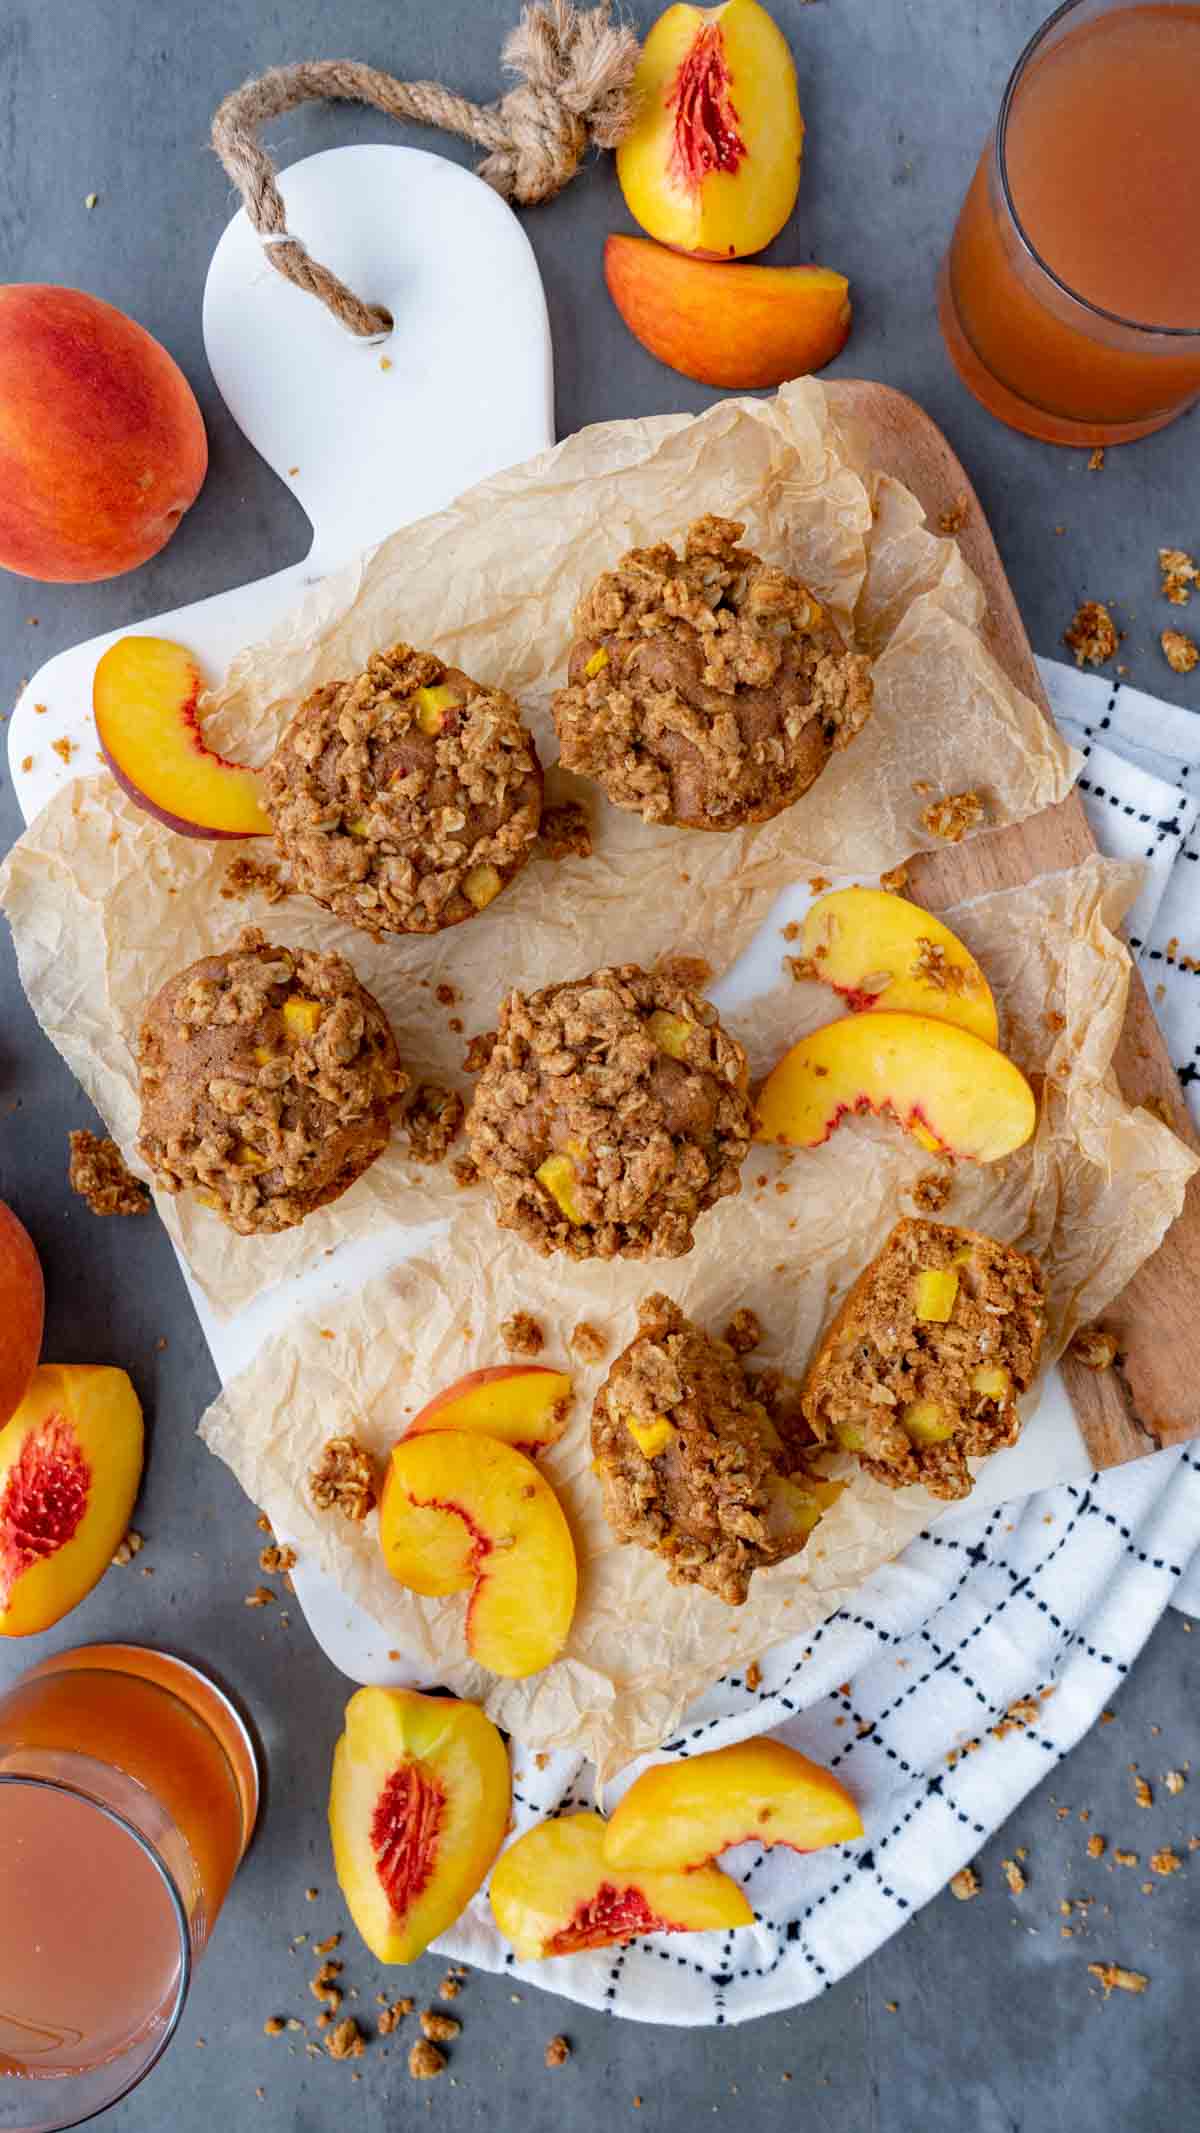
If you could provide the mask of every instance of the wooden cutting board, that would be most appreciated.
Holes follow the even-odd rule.
[[[1066,1355],[1061,1366],[1072,1406],[1097,1468],[1108,1467],[1200,1434],[1200,1174],[1188,1188],[1184,1209],[1162,1244],[1103,1317],[1121,1342],[1117,1364],[1107,1372],[1091,1372]],[[919,499],[932,522],[956,505],[966,504],[959,543],[988,598],[984,637],[1003,671],[1051,717],[1033,654],[995,542],[964,468],[933,421],[908,397],[879,383],[840,380],[827,383],[834,406],[870,445],[871,464],[901,480]],[[1074,790],[1064,801],[1021,823],[915,859],[909,866],[909,890],[937,912],[969,896],[1022,883],[1036,875],[1083,861],[1097,849],[1079,794]],[[1149,1106],[1194,1149],[1200,1146],[1142,979],[1135,968],[1115,1068],[1126,1100]]]

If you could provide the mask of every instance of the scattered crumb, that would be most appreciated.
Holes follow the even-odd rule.
[[[950,1176],[933,1170],[919,1175],[910,1189],[910,1197],[914,1205],[922,1214],[935,1215],[945,1206],[950,1196],[952,1188]]]
[[[1159,548],[1158,559],[1162,579],[1161,595],[1174,605],[1187,605],[1195,585],[1200,578],[1200,571],[1191,555],[1179,548]]]
[[[958,534],[965,524],[969,513],[969,496],[963,491],[954,501],[951,506],[939,514],[937,521],[938,531],[945,536],[953,536]]]
[[[1136,1804],[1141,1808],[1148,1809],[1153,1805],[1153,1792],[1149,1783],[1142,1775],[1134,1775],[1134,1792]]]
[[[609,1344],[608,1337],[590,1321],[582,1320],[574,1327],[569,1337],[568,1346],[586,1363],[599,1363],[607,1352]]]
[[[400,1118],[407,1137],[410,1155],[419,1163],[434,1164],[441,1162],[459,1133],[465,1114],[464,1100],[458,1092],[435,1083],[420,1083]]]
[[[463,1064],[464,1071],[470,1074],[480,1073],[489,1061],[496,1042],[496,1032],[480,1032],[469,1040],[465,1050]]]
[[[313,1943],[313,1953],[323,1957],[332,1953],[340,1944],[342,1936],[340,1932],[335,1932],[322,1941]]]
[[[1132,1994],[1141,1994],[1146,1991],[1149,1980],[1147,1976],[1114,1963],[1089,1963],[1088,1972],[1099,1980],[1103,1988],[1105,2000],[1115,1988]]]
[[[565,2064],[571,2055],[571,2048],[566,2038],[560,2034],[550,2039],[545,2048],[544,2057],[545,2066],[549,2069],[555,2069]]]
[[[75,744],[68,738],[64,736],[52,741],[51,745],[52,751],[58,755],[64,764],[68,765],[75,750]]]
[[[111,1560],[115,1567],[125,1567],[143,1547],[143,1537],[131,1528],[119,1544]]]
[[[1136,1868],[1139,1863],[1139,1855],[1135,1852],[1127,1849],[1117,1848],[1113,1852],[1114,1861],[1119,1865],[1125,1867]]]
[[[499,1330],[504,1347],[511,1353],[526,1356],[535,1356],[540,1353],[545,1344],[543,1329],[538,1321],[527,1312],[518,1310],[502,1322]]]
[[[981,1884],[978,1874],[973,1866],[968,1865],[952,1876],[949,1883],[950,1892],[958,1900],[965,1901],[974,1897],[980,1892]]]
[[[418,2017],[423,2036],[430,2041],[438,2044],[451,2041],[461,2034],[461,2023],[453,2017],[431,2010],[423,2010]]]
[[[462,1989],[461,1980],[452,1973],[448,1973],[442,1980],[438,1987],[438,1997],[448,2001],[454,2001],[460,1994]]]
[[[92,1212],[99,1216],[139,1215],[148,1212],[151,1204],[148,1188],[128,1171],[116,1142],[109,1138],[97,1136],[84,1128],[69,1132],[68,1180],[71,1190],[84,1199]]]
[[[336,2060],[357,2059],[364,2055],[365,2047],[365,2038],[353,2016],[346,2016],[331,2029],[325,2048],[328,2056]]]
[[[1047,1009],[1042,1016],[1043,1025],[1051,1035],[1060,1034],[1066,1027],[1066,1018],[1058,1011],[1054,1009]]]
[[[1028,1885],[1026,1876],[1015,1859],[1004,1859],[1002,1863],[1002,1870],[1009,1889],[1014,1894],[1022,1893]]]
[[[905,889],[908,879],[908,869],[906,864],[901,863],[879,876],[879,887],[886,892],[898,894]]]
[[[1153,1873],[1162,1877],[1173,1875],[1182,1869],[1183,1862],[1171,1847],[1164,1847],[1152,1854],[1149,1861],[1150,1868]]]
[[[591,828],[586,810],[580,803],[572,801],[546,808],[542,815],[539,830],[539,838],[546,855],[554,863],[570,857],[589,858],[593,850]]]
[[[346,1435],[329,1439],[323,1448],[320,1460],[309,1476],[309,1490],[314,1505],[321,1511],[336,1510],[352,1522],[362,1523],[378,1499],[374,1466],[370,1456],[354,1437]]]
[[[388,2005],[385,1994],[381,1994],[376,1997],[381,2006],[381,2011],[377,2020],[377,2028],[380,2035],[385,2036],[394,2032],[399,2026],[401,2020],[413,2011],[414,2003],[412,1997],[402,1997]]]
[[[479,1170],[471,1158],[463,1156],[455,1159],[449,1166],[450,1175],[458,1189],[469,1189],[479,1181]]]
[[[269,1588],[261,1585],[251,1593],[245,1596],[244,1605],[248,1608],[261,1608],[274,1603],[276,1596]]]
[[[294,1568],[298,1560],[296,1551],[289,1546],[280,1546],[272,1543],[261,1550],[259,1557],[259,1567],[266,1575],[282,1575]]]
[[[736,1310],[725,1329],[723,1339],[739,1355],[748,1354],[760,1345],[763,1336],[761,1325],[755,1313],[746,1306]]]
[[[921,824],[929,833],[950,843],[961,841],[966,832],[982,823],[985,818],[985,805],[977,792],[969,791],[961,794],[943,796],[929,803],[921,814]]]
[[[1106,1850],[1106,1839],[1098,1833],[1093,1833],[1088,1837],[1086,1849],[1089,1857],[1095,1859],[1102,1857]]]
[[[1115,1722],[1115,1713],[1108,1709],[1101,1712],[1098,1723],[1102,1725],[1106,1725]]]
[[[99,200],[99,195],[95,192],[91,192],[85,196],[84,201],[85,207],[89,212],[94,210],[98,204]]]
[[[256,1518],[256,1529],[271,1538],[275,1537],[272,1523],[267,1514],[260,1512]]]
[[[756,1693],[761,1686],[762,1680],[762,1671],[756,1659],[748,1665],[745,1671],[745,1686],[751,1693]]]
[[[435,999],[440,1006],[448,1007],[456,1004],[458,996],[456,989],[452,984],[443,981],[438,983],[435,989]]]
[[[1079,605],[1063,640],[1074,653],[1077,666],[1082,667],[1086,664],[1098,666],[1114,657],[1118,644],[1118,635],[1109,610],[1103,603],[1092,601]]]
[[[1176,673],[1187,674],[1194,670],[1200,662],[1200,646],[1185,633],[1177,630],[1165,629],[1160,636],[1160,645],[1169,667]]]
[[[817,981],[821,978],[818,965],[814,958],[791,956],[783,957],[783,964],[794,982],[800,983]]]
[[[382,355],[379,360],[379,367],[382,372],[390,372],[393,367],[393,362],[391,358]]]
[[[1097,446],[1092,451],[1087,463],[1087,471],[1102,471],[1105,464],[1105,447]]]
[[[270,2037],[277,2036],[284,2033],[287,2027],[286,2019],[278,2016],[271,2016],[263,2023],[263,2034]]]
[[[1119,1343],[1116,1335],[1110,1330],[1098,1324],[1077,1329],[1069,1345],[1069,1352],[1074,1359],[1092,1371],[1101,1372],[1112,1367],[1119,1351]]]
[[[1186,1778],[1183,1772],[1174,1769],[1165,1773],[1163,1781],[1166,1790],[1173,1795],[1178,1795],[1185,1788]]]
[[[448,2061],[432,2042],[422,2038],[413,2043],[409,2053],[408,2067],[411,2078],[418,2080],[437,2078],[445,2068]]]
[[[345,1967],[341,1963],[325,1959],[309,1982],[309,1990],[315,1998],[327,2007],[337,2008],[341,2004],[342,1992],[336,1981]]]
[[[242,898],[255,894],[261,894],[270,905],[291,895],[290,883],[281,878],[279,866],[250,856],[234,859],[226,869],[220,892],[224,899]]]

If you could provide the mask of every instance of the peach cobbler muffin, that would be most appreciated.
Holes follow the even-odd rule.
[[[835,749],[844,747],[869,717],[872,701],[871,661],[849,651],[825,606],[806,585],[737,544],[744,528],[739,522],[706,515],[688,527],[682,559],[668,543],[630,551],[585,594],[576,611],[567,686],[559,690],[552,706],[564,768],[594,778],[616,805],[640,813],[647,822],[729,831],[776,816],[809,789]]]
[[[409,1085],[384,1011],[340,955],[272,947],[257,929],[247,928],[232,950],[201,958],[163,986],[147,1006],[140,1032],[141,1128],[137,1147],[162,1187],[173,1194],[192,1190],[243,1235],[288,1229],[347,1190],[388,1145],[391,1104]]]

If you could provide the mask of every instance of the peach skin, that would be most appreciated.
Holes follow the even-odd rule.
[[[507,1750],[494,1724],[473,1704],[401,1690],[367,1686],[350,1698],[334,1755],[329,1805],[329,1824],[337,1879],[357,1929],[376,1959],[386,1964],[408,1964],[454,1923],[483,1881],[503,1841],[510,1815],[511,1783]]]
[[[849,1016],[814,1031],[791,1048],[768,1077],[759,1095],[757,1139],[798,1147],[818,1147],[849,1115],[871,1112],[896,1119],[929,1151],[986,1163],[998,1160],[1029,1141],[1036,1123],[1036,1101],[1029,1083],[1011,1060],[976,1035],[952,1023],[923,1015],[876,1011]]]
[[[512,1843],[496,1863],[489,1896],[497,1926],[521,1960],[540,1960],[628,1942],[645,1934],[733,1929],[754,1923],[754,1914],[740,1886],[715,1867],[702,1865],[687,1873],[614,1871],[605,1859],[605,1823],[596,1813],[576,1813],[541,1822]]]
[[[778,233],[792,212],[798,190],[804,133],[793,60],[785,38],[758,0],[729,0],[710,9],[684,4],[669,7],[647,34],[634,77],[635,116],[617,152],[618,177],[629,211],[651,237],[683,251],[727,260],[761,250]]]
[[[572,1378],[545,1366],[525,1363],[490,1367],[469,1373],[435,1395],[417,1414],[406,1431],[407,1438],[433,1431],[456,1430],[476,1432],[523,1449],[538,1450],[556,1442],[564,1430],[572,1396]]]
[[[51,1627],[76,1606],[100,1580],[128,1527],[142,1472],[143,1432],[141,1408],[126,1373],[108,1367],[43,1365],[35,1370],[21,1405],[0,1435],[0,1636],[24,1636]]]
[[[6,1204],[0,1200],[0,1430],[8,1421],[24,1396],[39,1358],[44,1322],[44,1283],[39,1256],[23,1224]]]
[[[394,1447],[380,1505],[379,1541],[389,1572],[405,1587],[430,1597],[470,1590],[465,1629],[467,1650],[482,1665],[504,1678],[522,1678],[550,1665],[564,1645],[575,1609],[577,1569],[573,1538],[556,1495],[529,1458],[509,1444],[457,1428],[405,1437]]]
[[[998,1042],[999,1030],[994,998],[982,969],[950,929],[920,905],[882,890],[853,887],[824,894],[812,905],[803,922],[802,954],[814,977],[834,988],[853,1011],[879,1010],[918,1013],[955,1022],[993,1046]]]
[[[653,1766],[642,1773],[623,1796],[605,1829],[604,1858],[613,1869],[692,1871],[727,1849],[745,1841],[809,1852],[862,1836],[862,1820],[851,1796],[829,1771],[778,1740],[760,1736],[719,1750]]]
[[[207,840],[271,835],[271,823],[261,805],[258,771],[228,761],[206,746],[196,708],[205,683],[198,667],[186,649],[169,639],[129,635],[116,641],[98,661],[93,683],[93,707],[101,750],[118,783],[135,803],[178,833]]]
[[[107,303],[81,291],[37,283],[0,286],[0,567],[40,581],[79,583],[111,578],[136,567],[163,548],[203,485],[208,463],[207,439],[198,404],[186,379],[167,351],[141,326]]]
[[[604,267],[608,290],[627,327],[649,352],[678,373],[707,384],[740,390],[775,386],[825,367],[843,348],[853,322],[848,280],[841,273],[819,266],[774,267],[719,264],[674,253],[643,238],[614,233],[606,239]]]

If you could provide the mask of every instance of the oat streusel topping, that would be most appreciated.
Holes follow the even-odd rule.
[[[968,1495],[973,1484],[967,1461],[1016,1442],[1021,1426],[1016,1400],[1033,1382],[1044,1329],[1043,1281],[1036,1260],[973,1230],[904,1217],[850,1290],[819,1346],[805,1379],[802,1409],[817,1438],[854,1453],[871,1476],[894,1488],[922,1482],[934,1496],[953,1500]]]
[[[432,1165],[443,1161],[458,1135],[465,1115],[465,1099],[455,1090],[437,1083],[420,1083],[402,1110],[399,1121],[407,1138],[410,1156],[417,1162]]]
[[[541,815],[542,781],[536,749],[514,700],[502,690],[484,687],[435,656],[400,643],[371,657],[365,671],[351,680],[325,684],[308,697],[288,725],[263,776],[263,797],[280,855],[290,863],[297,886],[343,918],[372,932],[431,933],[475,916],[513,879],[531,853]]]
[[[594,1402],[591,1445],[604,1492],[604,1511],[617,1540],[636,1543],[660,1555],[674,1584],[699,1584],[733,1606],[745,1602],[754,1570],[800,1551],[837,1489],[805,1467],[815,1445],[795,1405],[767,1405],[730,1344],[710,1337],[663,1294],[646,1297],[639,1309],[639,1335],[616,1359]]]
[[[359,983],[348,961],[335,954],[275,947],[255,928],[247,928],[232,950],[202,958],[163,986],[147,1006],[139,1041],[142,1112],[138,1148],[162,1187],[175,1194],[195,1189],[238,1233],[281,1232],[341,1195],[386,1147],[390,1131],[389,1105],[408,1085],[383,1008]]]
[[[972,790],[960,794],[944,795],[929,803],[923,811],[920,819],[923,827],[931,834],[949,843],[957,843],[971,830],[978,827],[986,817],[986,806],[979,794]],[[922,970],[921,975],[929,974]]]
[[[657,974],[624,964],[526,996],[514,991],[502,1002],[494,1047],[479,1079],[466,1124],[471,1155],[492,1186],[499,1226],[516,1230],[544,1257],[560,1249],[573,1257],[678,1257],[692,1248],[694,1220],[718,1200],[740,1189],[740,1165],[750,1141],[752,1123],[746,1056],[704,997]]]
[[[1080,604],[1064,636],[1064,641],[1073,652],[1077,666],[1082,667],[1086,664],[1101,665],[1114,657],[1118,647],[1118,636],[1111,613],[1103,603],[1090,601]]]
[[[309,1475],[309,1492],[314,1505],[320,1511],[335,1510],[354,1523],[362,1523],[377,1501],[377,1483],[375,1465],[369,1453],[351,1434],[329,1439],[322,1448],[320,1459]]]
[[[688,527],[682,559],[668,543],[630,551],[587,592],[577,607],[567,686],[557,692],[552,708],[565,768],[596,779],[614,804],[641,814],[646,821],[725,831],[772,818],[798,799],[813,783],[833,752],[849,742],[871,714],[871,661],[848,651],[825,606],[803,583],[737,545],[744,528],[739,522],[706,515]]]
[[[117,1143],[109,1138],[98,1136],[85,1129],[70,1131],[68,1177],[71,1190],[83,1198],[92,1212],[100,1216],[127,1216],[145,1214],[151,1205],[148,1187],[127,1169]]]

